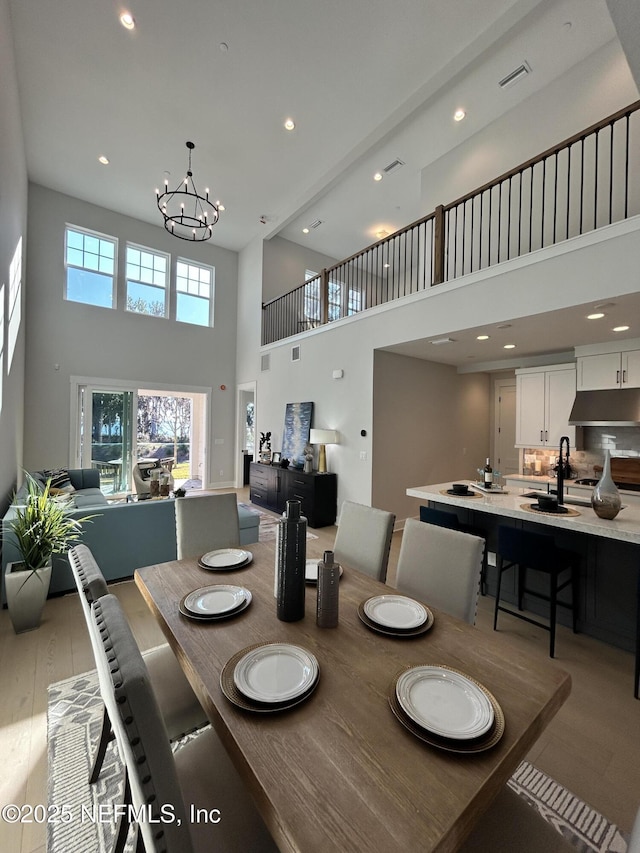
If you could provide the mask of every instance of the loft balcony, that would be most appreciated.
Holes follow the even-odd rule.
[[[640,213],[640,100],[633,103],[447,205],[441,205],[426,216],[314,276],[287,293],[263,304],[262,345],[267,345],[409,295],[414,294],[625,219]]]

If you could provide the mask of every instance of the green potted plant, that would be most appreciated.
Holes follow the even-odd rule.
[[[9,523],[9,529],[15,538],[22,560],[6,564],[5,587],[9,614],[16,634],[39,627],[42,612],[49,590],[53,554],[67,551],[82,536],[82,524],[95,516],[87,516],[81,519],[71,518],[63,503],[50,495],[51,481],[47,481],[44,487],[27,472],[27,498],[25,506],[16,508],[16,517]]]

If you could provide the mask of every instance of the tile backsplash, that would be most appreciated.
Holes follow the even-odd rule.
[[[640,427],[583,427],[583,449],[571,454],[572,466],[576,471],[578,477],[593,477],[593,465],[603,466],[604,451],[608,449],[611,456],[625,456],[636,457],[640,456]]]
[[[636,457],[640,456],[640,427],[583,427],[582,449],[578,451],[572,449],[570,456],[571,466],[576,478],[594,477],[594,465],[602,466],[606,448],[610,451],[611,456],[625,456]],[[556,464],[558,452],[555,448],[551,453],[548,448],[533,448],[524,450],[523,459],[523,474],[533,474],[554,475],[552,468]]]

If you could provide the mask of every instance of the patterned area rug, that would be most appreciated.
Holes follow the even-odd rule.
[[[259,513],[260,517],[259,528],[259,542],[273,541],[276,537],[277,525],[279,520],[278,516],[258,510],[255,506],[242,503],[240,505]],[[308,531],[306,539],[310,540],[317,539],[318,536]]]
[[[102,714],[96,671],[50,685],[47,716],[48,736],[48,794],[49,816],[54,806],[66,818],[48,824],[47,853],[110,853],[117,823],[113,818],[112,806],[122,802],[122,767],[114,742],[109,745],[100,777],[96,785],[89,785],[88,778],[93,750],[99,738]],[[522,762],[509,782],[510,786],[523,797],[581,853],[626,853],[627,845],[624,836],[616,827],[561,785],[527,762]],[[130,832],[125,853],[134,853],[134,833]]]

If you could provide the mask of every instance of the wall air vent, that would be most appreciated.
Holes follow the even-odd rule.
[[[522,64],[507,75],[498,83],[499,87],[504,89],[514,84],[530,73],[531,73],[531,68],[527,62],[523,62]]]
[[[261,371],[264,372],[270,370],[270,353],[268,353],[261,356]]]
[[[384,167],[382,171],[386,174],[390,174],[396,171],[400,168],[406,164],[401,160],[397,158],[396,159]]]
[[[301,346],[297,345],[291,348],[291,361],[294,362],[299,361],[301,356],[300,355],[300,347]]]

